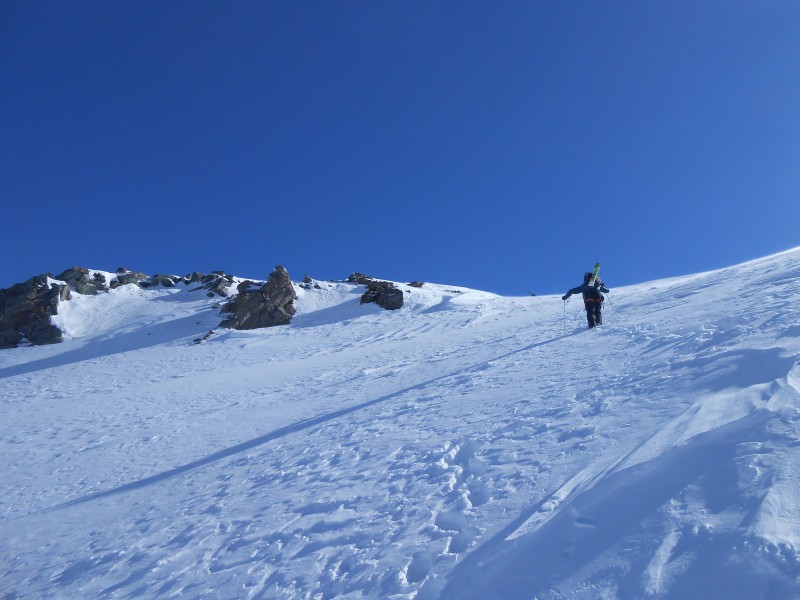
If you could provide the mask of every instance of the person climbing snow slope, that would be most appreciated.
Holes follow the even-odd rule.
[[[602,293],[609,293],[610,290],[601,282],[600,278],[591,272],[586,272],[584,276],[584,283],[577,287],[569,290],[562,298],[565,302],[571,295],[581,293],[584,300],[588,323],[588,327],[591,328],[602,324],[602,304],[605,299]],[[591,281],[594,275],[594,284],[591,286]]]

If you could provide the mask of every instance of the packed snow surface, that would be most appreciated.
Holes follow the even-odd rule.
[[[67,332],[63,344],[0,351],[2,486],[0,490],[0,595],[4,598],[151,598],[596,599],[600,598],[787,599],[800,597],[800,366],[800,248],[732,268],[622,288],[613,285],[603,327],[587,331],[579,297],[564,305],[558,296],[513,298],[443,285],[401,286],[407,303],[396,313],[358,303],[363,286],[319,281],[320,289],[298,289],[297,314],[289,326],[245,332],[219,329],[202,344],[192,342],[220,323],[218,301],[188,287],[139,289],[131,284],[97,296],[72,296],[54,320]]]

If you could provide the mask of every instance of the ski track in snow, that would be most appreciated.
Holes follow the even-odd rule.
[[[358,304],[361,287],[321,281],[322,290],[299,290],[298,312],[291,326],[250,332],[219,331],[200,346],[191,341],[220,323],[215,300],[181,289],[140,290],[131,286],[64,304],[58,321],[70,334],[62,345],[0,352],[4,489],[0,494],[0,592],[7,598],[551,598],[799,598],[800,493],[794,480],[800,458],[798,282],[800,249],[728,269],[612,290],[603,327],[587,332],[580,301],[568,303],[568,322],[556,297],[505,298],[443,285],[408,289],[406,306],[394,314]]]

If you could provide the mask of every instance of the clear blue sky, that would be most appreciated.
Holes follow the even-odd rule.
[[[306,272],[319,279],[343,278],[355,271],[396,280],[416,279],[469,286],[505,294],[561,293],[580,282],[581,274],[599,260],[610,286],[722,267],[800,245],[800,3],[793,0],[607,1],[222,2],[182,1],[107,2],[6,0],[0,4],[0,186],[3,240],[0,287],[75,265],[112,270],[122,265],[154,274],[224,269],[240,276],[264,277],[279,263],[298,281]]]

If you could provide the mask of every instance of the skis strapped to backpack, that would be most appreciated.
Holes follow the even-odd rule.
[[[600,263],[599,262],[595,264],[591,279],[588,283],[588,287],[593,287],[595,284],[600,267]]]

